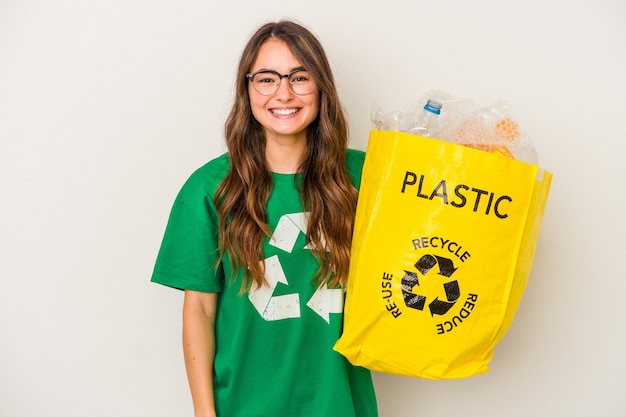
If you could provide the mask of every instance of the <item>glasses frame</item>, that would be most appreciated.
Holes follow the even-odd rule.
[[[246,78],[251,82],[256,92],[264,96],[270,96],[276,93],[280,88],[283,78],[287,78],[289,82],[292,76],[296,73],[301,72],[308,72],[304,67],[294,68],[289,74],[281,74],[274,70],[266,69],[262,69],[255,72],[246,74]],[[269,73],[278,76],[278,82],[273,92],[269,94],[265,94],[261,92],[257,89],[253,80],[256,75],[265,73]],[[290,81],[288,85],[291,91],[295,94],[301,96],[312,94],[315,90],[314,88],[310,93],[301,94],[294,91]],[[315,81],[311,80],[313,83]]]

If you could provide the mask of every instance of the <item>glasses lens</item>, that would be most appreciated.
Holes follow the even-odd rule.
[[[308,72],[303,70],[292,73],[289,78],[290,85],[293,92],[299,95],[304,95],[309,94],[313,92],[315,88],[315,84]]]
[[[272,72],[258,72],[254,77],[252,81],[254,87],[260,94],[265,95],[270,95],[276,92],[278,88],[280,81],[280,77],[276,74]]]

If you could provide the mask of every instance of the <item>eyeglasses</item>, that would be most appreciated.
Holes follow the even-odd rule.
[[[254,88],[259,94],[267,96],[271,95],[277,92],[280,87],[283,78],[287,78],[291,89],[296,95],[305,95],[310,94],[315,90],[316,85],[309,73],[303,68],[296,68],[288,74],[281,74],[273,70],[260,70],[253,73],[246,74],[246,78],[251,81]]]

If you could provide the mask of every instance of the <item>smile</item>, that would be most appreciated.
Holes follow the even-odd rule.
[[[290,109],[272,109],[270,110],[272,114],[281,115],[291,115],[296,113],[301,109],[296,108],[292,108]]]

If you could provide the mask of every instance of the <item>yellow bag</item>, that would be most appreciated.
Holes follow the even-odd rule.
[[[504,335],[511,324],[529,276],[552,175],[537,166],[462,146],[403,133],[372,130],[370,135],[358,203],[344,316],[344,331],[334,348],[355,365],[386,373],[435,379],[462,378],[486,372],[495,346]]]

